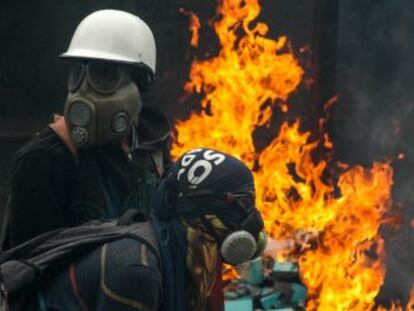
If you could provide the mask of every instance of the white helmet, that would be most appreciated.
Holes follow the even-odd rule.
[[[151,30],[145,22],[138,17],[127,12],[116,10],[101,10],[93,13],[84,18],[78,26],[73,36],[68,51],[60,56],[64,58],[80,58],[106,60],[136,65],[145,65],[151,69],[153,75],[155,75],[156,59],[156,47],[154,37]]]

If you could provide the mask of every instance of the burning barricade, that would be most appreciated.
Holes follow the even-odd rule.
[[[317,132],[308,131],[298,116],[294,121],[285,119],[289,106],[289,97],[298,90],[304,79],[304,70],[294,55],[286,37],[274,39],[267,36],[269,26],[257,20],[261,8],[258,0],[220,0],[216,17],[210,23],[217,35],[220,47],[218,52],[211,58],[193,60],[189,80],[185,86],[185,91],[202,98],[199,111],[191,113],[188,118],[177,122],[172,154],[177,156],[187,150],[203,146],[225,151],[243,160],[253,170],[256,187],[256,203],[264,218],[266,233],[276,241],[284,241],[308,228],[310,232],[317,232],[317,247],[311,243],[303,243],[295,253],[294,260],[288,256],[282,261],[274,256],[266,257],[250,263],[247,268],[240,268],[240,278],[229,283],[225,293],[229,303],[234,305],[234,310],[244,310],[237,303],[268,310],[280,308],[283,303],[293,308],[328,311],[369,310],[375,309],[375,299],[384,281],[386,271],[384,241],[380,233],[381,226],[387,222],[387,214],[392,206],[391,191],[393,183],[393,170],[390,161],[374,162],[369,168],[358,165],[353,166],[333,160],[334,145],[324,127],[326,120],[324,116],[315,121]],[[263,131],[271,128],[276,114],[282,121],[278,131],[266,146],[260,146],[254,139],[258,130]],[[197,33],[203,23],[192,15],[192,47],[196,46],[199,39]],[[234,279],[238,271],[229,271],[226,278]],[[283,276],[289,276],[289,287]]]

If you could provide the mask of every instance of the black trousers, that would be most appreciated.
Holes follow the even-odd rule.
[[[159,310],[162,299],[162,282],[157,260],[154,254],[143,244],[131,238],[124,238],[104,245],[92,251],[86,255],[72,262],[69,266],[42,285],[30,309],[36,311],[92,311],[97,310],[102,311]]]

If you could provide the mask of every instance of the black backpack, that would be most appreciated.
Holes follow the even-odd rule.
[[[0,311],[17,311],[22,310],[26,303],[36,291],[42,279],[53,273],[54,269],[63,265],[74,258],[106,243],[125,237],[130,237],[146,245],[158,259],[160,272],[161,270],[161,261],[158,246],[152,224],[148,222],[133,222],[138,212],[134,210],[129,210],[117,221],[105,222],[93,221],[78,227],[59,229],[45,233],[18,246],[0,254]]]

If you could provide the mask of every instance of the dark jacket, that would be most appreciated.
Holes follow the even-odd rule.
[[[49,127],[40,133],[29,143],[16,153],[12,175],[11,191],[2,229],[0,250],[9,249],[42,233],[59,228],[78,225],[93,219],[114,219],[130,208],[141,209],[146,216],[149,211],[151,196],[158,178],[160,165],[166,168],[170,165],[168,146],[169,142],[169,124],[160,107],[155,85],[151,85],[146,92],[141,94],[143,105],[136,131],[138,143],[136,148],[129,157],[118,147],[109,145],[80,150],[75,157],[65,142]],[[154,159],[154,154],[159,154]]]
[[[151,196],[157,182],[158,174],[153,157],[153,152],[157,150],[163,150],[164,160],[164,165],[168,165],[169,161],[167,143],[167,135],[155,145],[148,144],[142,149],[136,149],[128,157],[121,148],[113,145],[100,146],[78,151],[75,157],[64,142],[49,126],[40,133],[29,143],[17,152],[12,173],[11,192],[6,212],[5,221],[3,226],[2,245],[3,250],[13,247],[38,235],[58,228],[76,226],[93,219],[105,220],[115,218],[130,208],[141,210],[146,216],[149,211]]]

